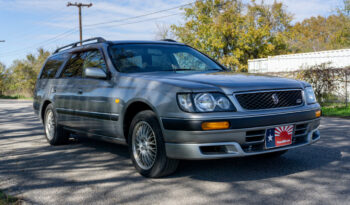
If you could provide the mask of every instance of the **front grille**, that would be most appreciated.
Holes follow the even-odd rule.
[[[297,106],[302,105],[303,103],[301,90],[289,90],[287,91],[273,91],[263,92],[249,93],[235,94],[236,98],[240,104],[244,109],[251,110],[266,109],[286,107]]]

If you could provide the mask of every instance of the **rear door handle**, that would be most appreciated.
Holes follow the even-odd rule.
[[[82,89],[78,89],[78,94],[83,94],[83,90]]]

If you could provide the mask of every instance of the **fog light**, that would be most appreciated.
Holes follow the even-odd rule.
[[[230,123],[227,121],[224,121],[220,122],[203,122],[202,125],[202,129],[205,130],[211,130],[228,129],[230,127]]]
[[[319,110],[315,112],[316,118],[320,117],[321,115],[321,110]]]

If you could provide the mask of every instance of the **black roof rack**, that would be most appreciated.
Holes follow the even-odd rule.
[[[174,42],[178,42],[172,39],[161,39],[160,41]]]
[[[78,47],[77,46],[79,43],[80,45],[80,41],[78,42],[77,42],[61,47],[56,49],[54,53],[57,53],[63,49],[71,47],[70,48]],[[100,37],[94,37],[96,38],[92,38],[84,40],[81,43],[82,43],[92,41],[98,41],[95,43],[99,43],[106,42],[106,41],[104,38]]]

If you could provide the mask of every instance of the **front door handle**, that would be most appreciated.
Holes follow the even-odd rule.
[[[83,90],[82,89],[78,89],[78,94],[83,94]]]

